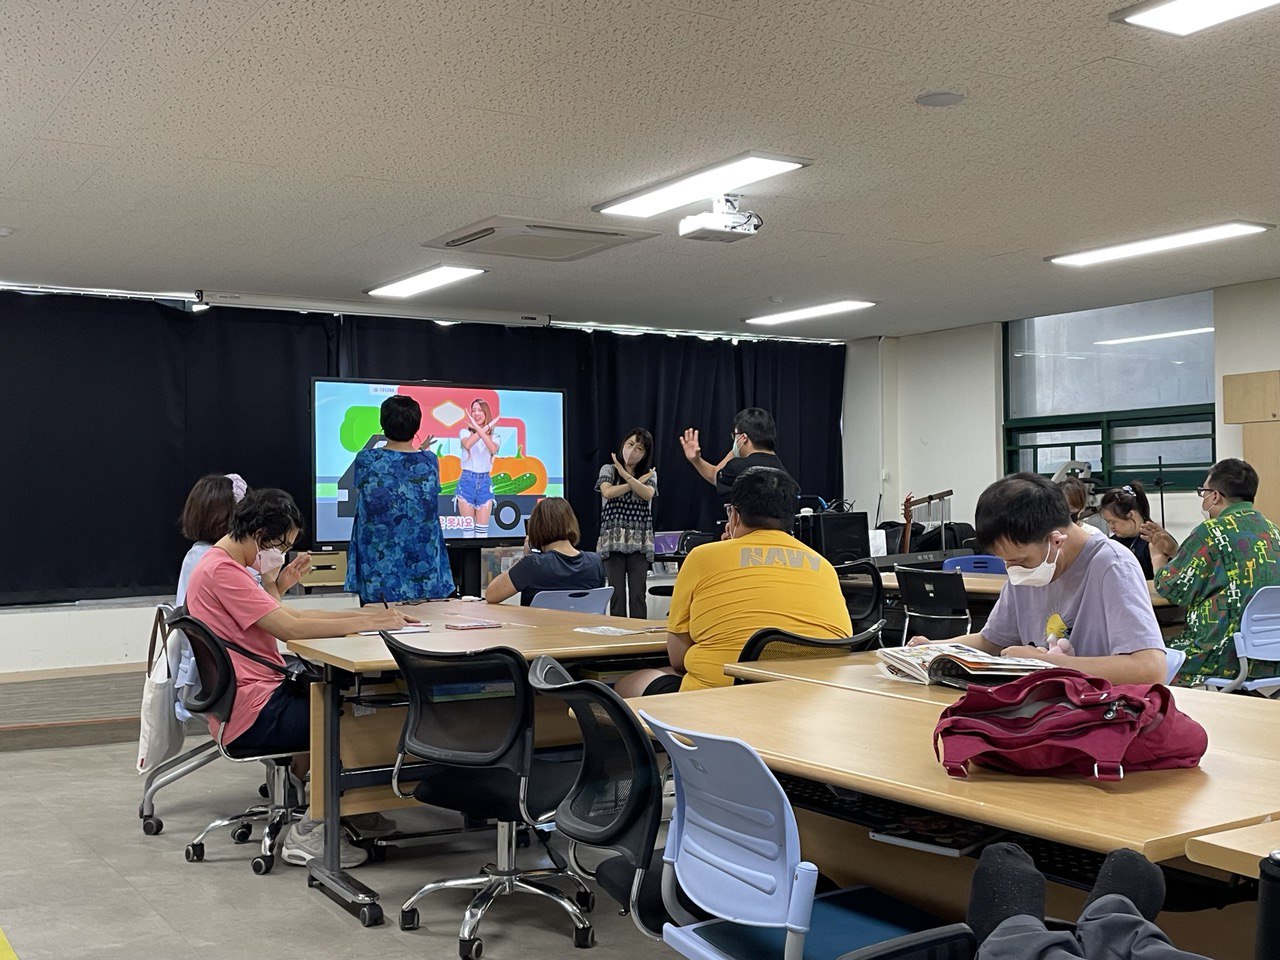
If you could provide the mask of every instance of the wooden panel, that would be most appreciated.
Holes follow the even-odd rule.
[[[1259,861],[1275,850],[1280,850],[1280,821],[1270,821],[1233,830],[1192,838],[1187,844],[1187,855],[1190,860],[1242,876],[1257,878],[1259,874]]]
[[[779,681],[653,697],[633,702],[634,707],[676,727],[741,738],[753,746],[773,769],[1100,852],[1127,845],[1158,861],[1183,855],[1188,837],[1261,822],[1280,810],[1280,800],[1272,786],[1280,776],[1280,746],[1272,740],[1246,755],[1217,747],[1218,738],[1210,728],[1210,748],[1199,768],[1131,773],[1116,784],[1081,779],[1025,778],[976,769],[964,780],[948,778],[933,753],[932,736],[940,705],[792,681]]]
[[[329,586],[344,586],[347,569],[347,551],[325,551],[312,553],[312,569],[302,578],[301,583],[304,587]]]
[[[1252,373],[1228,375],[1223,376],[1223,420],[1227,423],[1267,422],[1280,419],[1280,371],[1267,371]]]
[[[1254,505],[1269,519],[1280,517],[1280,423],[1246,423],[1243,427],[1243,447],[1244,459],[1254,467],[1259,476],[1259,489]]]

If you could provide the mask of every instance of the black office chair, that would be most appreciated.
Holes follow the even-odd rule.
[[[662,778],[651,741],[626,703],[608,686],[596,680],[575,680],[553,657],[536,657],[529,670],[529,682],[537,692],[562,700],[570,708],[581,730],[584,755],[575,783],[555,811],[556,829],[570,841],[569,860],[581,873],[588,874],[577,861],[577,845],[613,850],[617,855],[600,862],[594,875],[600,886],[630,915],[642,935],[660,941],[662,925],[669,919],[661,901],[661,870],[649,872],[655,857],[660,857],[660,848],[655,850],[662,812]]]
[[[716,542],[719,538],[717,534],[691,530],[687,530],[681,534],[678,545],[678,553],[686,555],[696,547],[708,543]]]
[[[884,589],[881,571],[870,558],[834,565],[838,576],[843,579],[858,576],[867,576],[869,580],[868,596],[866,602],[859,608],[851,608],[849,612],[850,618],[855,627],[866,622],[882,621],[884,605]]]
[[[738,663],[840,657],[878,647],[885,621],[881,620],[869,629],[848,638],[830,639],[820,639],[807,637],[776,628],[766,628],[756,631],[747,642],[738,659]],[[734,678],[735,685],[752,682],[744,678]]]
[[[912,634],[913,622],[917,633],[931,640],[943,640],[967,634],[971,631],[972,622],[962,573],[958,571],[944,571],[895,566],[894,570],[905,615],[902,639],[904,645]]]
[[[412,796],[421,802],[497,822],[497,864],[487,864],[479,875],[429,882],[403,904],[400,915],[401,930],[417,929],[420,917],[415,904],[427,894],[444,889],[478,889],[464,915],[459,934],[459,954],[462,960],[479,960],[483,944],[477,935],[479,924],[497,897],[518,892],[540,895],[559,905],[573,919],[575,947],[594,946],[594,930],[584,914],[593,906],[591,889],[567,866],[522,871],[515,863],[518,827],[534,827],[549,820],[572,785],[577,765],[540,758],[534,751],[533,695],[524,659],[513,649],[500,647],[465,653],[430,652],[407,646],[384,631],[382,637],[400,669],[407,687],[409,704],[393,774],[393,789],[403,798],[398,778],[407,756],[428,762]],[[577,901],[541,881],[554,878],[570,880],[578,887]]]
[[[253,821],[265,821],[260,852],[251,862],[253,873],[261,875],[271,872],[286,830],[304,815],[295,792],[291,787],[289,772],[293,757],[288,755],[245,753],[236,750],[235,744],[224,745],[222,738],[235,701],[236,687],[234,668],[225,642],[202,622],[188,614],[180,614],[171,621],[170,628],[183,634],[191,645],[200,678],[200,690],[194,693],[184,688],[183,704],[192,715],[211,716],[220,722],[219,733],[215,740],[218,752],[227,759],[237,763],[260,762],[267,767],[267,803],[253,806],[238,815],[216,819],[205,827],[184,849],[187,862],[202,862],[205,853],[204,840],[209,833],[221,827],[235,825],[230,835],[235,843],[245,843],[251,838]]]

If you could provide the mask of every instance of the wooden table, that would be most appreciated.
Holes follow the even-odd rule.
[[[999,595],[1008,580],[1006,575],[992,574],[962,573],[966,593],[974,596],[989,597],[993,598]],[[1157,593],[1152,582],[1148,580],[1147,585],[1153,608],[1174,606],[1170,602]],[[894,571],[882,571],[881,576],[884,590],[897,592],[899,586]]]
[[[1190,837],[1258,823],[1280,812],[1280,794],[1273,787],[1280,777],[1280,747],[1268,744],[1266,758],[1211,746],[1199,769],[1131,773],[1117,783],[1051,778],[1021,778],[974,768],[968,780],[949,779],[932,752],[931,734],[939,713],[938,703],[867,693],[806,682],[780,681],[651,697],[632,705],[673,726],[743,739],[754,747],[774,770],[1099,852],[1128,846],[1157,861],[1183,856]]]
[[[395,798],[384,785],[350,786],[357,783],[389,784],[391,766],[404,720],[403,707],[353,707],[345,724],[347,689],[360,678],[364,694],[396,689],[385,675],[398,671],[397,666],[380,636],[348,636],[289,642],[288,650],[325,668],[325,682],[311,685],[312,816],[325,819],[325,856],[308,864],[308,884],[318,887],[367,926],[382,922],[377,892],[341,871],[338,846],[340,813],[357,813],[417,804]],[[604,625],[642,630],[662,625],[652,621],[453,600],[415,605],[403,609],[432,626],[431,633],[401,633],[402,641],[425,650],[464,652],[501,646],[513,648],[528,660],[543,655],[572,659],[658,654],[666,650],[666,631],[609,637],[579,632],[574,628]],[[450,631],[445,624],[467,620],[493,620],[503,624],[499,628]],[[539,713],[565,728],[572,724],[562,706],[546,701],[551,710]]]

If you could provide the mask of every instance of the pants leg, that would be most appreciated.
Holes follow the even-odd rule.
[[[1127,898],[1117,895],[1107,895],[1088,906],[1082,914],[1074,934],[1063,931],[1048,931],[1040,920],[1027,916],[1016,916],[1005,921],[982,943],[977,960],[1205,960],[1205,958],[1174,948],[1160,929],[1144,918]]]
[[[644,553],[637,552],[626,555],[626,576],[628,588],[630,617],[643,619],[647,618],[647,576],[649,564]]]
[[[627,612],[626,581],[626,567],[627,555],[616,552],[612,552],[604,561],[605,570],[608,584],[614,591],[611,599],[610,612],[611,616],[625,617]]]

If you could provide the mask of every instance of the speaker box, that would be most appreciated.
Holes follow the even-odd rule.
[[[797,516],[797,538],[829,560],[833,565],[869,558],[870,552],[868,517],[865,512],[826,512]]]

